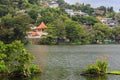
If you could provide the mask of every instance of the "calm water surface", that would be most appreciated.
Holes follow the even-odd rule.
[[[81,71],[86,67],[91,64],[95,62],[95,60],[100,58],[106,55],[110,57],[106,60],[108,60],[109,66],[108,70],[120,70],[120,45],[76,45],[62,45],[56,46],[58,45],[50,46],[32,45],[33,46],[29,46],[28,49],[32,54],[36,56],[36,59],[32,62],[42,67],[43,71],[41,78],[41,80],[120,80],[120,76],[118,75],[108,75],[101,77],[86,77],[80,76]]]

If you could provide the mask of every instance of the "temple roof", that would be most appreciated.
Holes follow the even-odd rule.
[[[30,31],[26,33],[33,35],[31,36],[34,36],[38,35],[38,33],[34,31]]]
[[[47,27],[44,22],[40,22],[42,23],[37,27],[35,28],[38,29],[46,29]]]

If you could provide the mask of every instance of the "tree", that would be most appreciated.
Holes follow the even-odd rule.
[[[104,11],[103,16],[106,14],[107,8],[105,6],[101,6],[96,9]]]
[[[57,19],[53,22],[55,29],[57,38],[64,39],[66,36],[65,26],[63,21],[59,19]]]
[[[35,9],[32,9],[28,11],[28,15],[30,15],[30,17],[34,20],[36,20],[38,16],[39,11]]]
[[[30,68],[29,70],[29,65],[30,63],[33,58],[33,56],[25,49],[23,44],[19,41],[15,41],[9,44],[4,44],[4,43],[0,41],[0,66],[4,66],[6,69],[5,68],[3,72],[9,74],[9,76],[16,77],[22,77],[20,78],[26,77],[30,77],[32,73],[33,75],[34,73],[35,68],[31,70]],[[41,69],[37,69],[39,73],[39,71]],[[1,69],[0,67],[0,71],[1,73]],[[7,72],[6,70],[7,68]]]
[[[59,9],[57,7],[56,9],[52,8],[44,8],[44,9],[40,11],[40,13],[41,17],[37,19],[37,24],[38,24],[43,21],[44,22],[47,24],[49,23],[53,23],[54,21],[62,16],[63,16],[66,17],[67,15]],[[62,17],[62,18],[63,18],[64,17]]]
[[[116,19],[119,25],[120,23],[120,12],[118,12],[115,16],[115,21]]]
[[[29,25],[32,20],[30,17],[31,16],[25,15],[18,15],[13,17],[13,16],[9,14],[1,18],[1,20],[0,27],[1,25],[0,34],[0,40],[4,42],[5,43],[9,43],[16,40],[21,40],[22,42],[26,42],[26,37],[25,39],[26,35],[26,30],[27,32],[30,28]]]
[[[57,2],[61,8],[65,3],[65,1],[63,0],[57,0]]]
[[[72,19],[72,20],[77,21],[80,23],[85,24],[91,26],[92,26],[96,23],[100,22],[98,19],[92,16],[83,16],[75,15],[77,16],[73,16]]]
[[[40,12],[41,16],[41,17],[37,19],[37,24],[38,24],[43,21],[44,22],[47,24],[48,23],[50,23],[54,21],[54,18],[55,20],[58,16],[57,10],[55,9],[49,8],[47,8],[45,9]],[[57,16],[57,17],[56,18],[56,16]]]
[[[106,13],[106,17],[109,18],[115,19],[115,14],[117,13],[113,12],[109,12],[111,13]]]
[[[28,0],[29,3],[34,4],[38,3],[38,0]]]
[[[0,5],[0,17],[1,17],[7,14],[8,12],[7,7],[3,5]]]
[[[109,7],[108,6],[107,11],[111,13],[112,12],[114,12],[113,7]]]
[[[90,4],[85,4],[87,5],[82,4],[80,10],[83,12],[88,13],[88,15],[93,15],[91,14],[95,11],[94,10],[91,6]]]
[[[49,26],[49,29],[47,30],[48,34],[52,35],[48,37],[53,37],[55,39],[56,37],[56,41],[58,45],[60,41],[58,40],[62,40],[66,38],[66,32],[64,22],[60,19],[59,18],[55,20],[54,19],[53,23],[46,24]]]
[[[112,33],[114,37],[114,41],[116,39],[120,39],[120,26],[113,28]]]
[[[93,26],[91,34],[91,37],[94,44],[94,40],[96,44],[98,40],[99,41],[107,40],[111,39],[111,31],[112,31],[110,27],[101,23],[97,23]]]
[[[85,44],[81,42],[84,42],[84,39],[87,39],[86,41],[87,43],[87,40],[88,40],[85,32],[83,29],[83,27],[78,23],[74,21],[68,20],[65,22],[66,30],[66,38],[70,40],[70,42],[80,42],[81,44]]]

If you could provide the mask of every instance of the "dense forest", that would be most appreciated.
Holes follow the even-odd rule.
[[[63,40],[61,39],[68,40],[69,40],[70,43],[89,44],[94,44],[103,42],[105,40],[115,41],[120,39],[120,25],[119,27],[120,21],[120,15],[119,11],[118,13],[114,11],[113,7],[109,7],[101,6],[97,8],[93,8],[90,4],[78,3],[71,5],[67,3],[63,0],[0,0],[0,40],[4,42],[5,43],[10,43],[16,40],[20,40],[24,43],[26,43],[28,42],[26,38],[27,34],[25,33],[30,30],[30,28],[34,26],[38,26],[41,22],[44,22],[48,27],[47,31],[48,35],[41,39],[40,39],[39,43],[42,44],[59,44],[59,41],[56,41],[56,39]],[[117,22],[117,25],[111,27],[108,25],[102,23],[97,17],[101,17],[108,18],[112,19],[112,20]],[[88,16],[84,16],[78,15],[71,16],[64,10],[69,9],[70,9],[74,11],[80,11],[85,13],[89,15]],[[60,5],[56,8],[51,8],[50,9],[49,4],[53,2],[55,2],[59,4]]]

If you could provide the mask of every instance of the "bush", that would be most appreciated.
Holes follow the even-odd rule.
[[[99,60],[97,61],[96,62],[96,63],[89,66],[83,71],[82,75],[95,75],[93,76],[100,75],[105,75],[107,70],[108,64],[106,61]]]
[[[90,66],[85,69],[85,73],[88,74],[96,74],[96,75],[100,73],[100,71],[98,67],[94,65],[92,65]]]
[[[8,71],[7,67],[3,64],[1,65],[0,63],[0,73],[4,73],[8,72]]]
[[[25,66],[18,65],[20,66],[16,66],[13,71],[13,72],[10,73],[10,76],[13,77],[24,77],[22,78],[26,77],[30,77],[31,73],[29,69],[30,68],[28,68]]]
[[[56,44],[55,39],[56,38],[52,38],[54,37],[49,35],[45,37],[40,39],[41,40],[37,43],[44,45],[49,45]]]
[[[96,65],[99,69],[101,74],[102,73],[106,73],[108,65],[109,64],[105,61],[101,61],[99,59],[96,63]]]
[[[30,67],[29,65],[29,69],[32,74],[42,73],[40,72],[42,72],[40,68],[39,67],[35,65],[31,65]]]
[[[25,50],[24,44],[21,43],[21,41],[16,41],[14,42],[13,42],[9,44],[5,44],[2,42],[0,42],[0,73],[6,74],[6,73],[10,75],[10,77],[31,77],[31,74],[34,74],[31,72],[35,72],[34,73],[38,71],[39,71],[37,67],[35,67],[34,66],[33,71],[29,69],[30,68],[26,65],[29,65],[33,58],[34,58],[27,50],[26,48]]]

